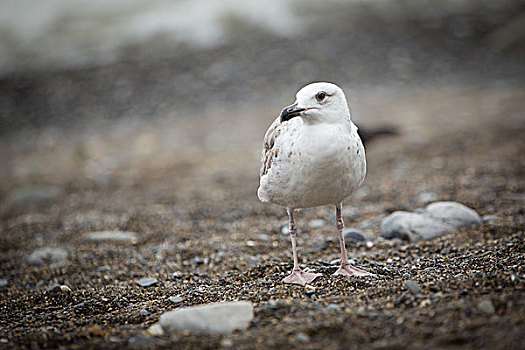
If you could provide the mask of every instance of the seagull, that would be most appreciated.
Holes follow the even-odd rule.
[[[302,271],[298,263],[296,240],[297,229],[293,217],[295,209],[309,208],[326,205],[335,205],[336,213],[336,226],[338,231],[341,253],[340,267],[333,275],[354,276],[376,276],[352,265],[348,261],[343,233],[344,223],[341,213],[343,201],[349,197],[363,182],[366,174],[366,162],[364,146],[358,134],[358,130],[351,120],[349,109],[345,95],[341,88],[332,83],[317,82],[305,86],[297,92],[294,104],[286,107],[270,126],[265,135],[261,161],[260,182],[257,194],[261,202],[269,202],[286,207],[289,219],[289,231],[291,239],[294,265],[291,274],[284,279],[284,283],[304,285],[311,282],[322,274]]]

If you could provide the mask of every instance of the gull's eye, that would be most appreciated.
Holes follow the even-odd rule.
[[[316,98],[319,102],[323,101],[326,97],[326,93],[324,92],[321,92],[317,93],[315,97],[316,97]]]

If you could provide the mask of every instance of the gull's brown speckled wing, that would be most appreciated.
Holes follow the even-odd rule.
[[[271,168],[273,159],[276,157],[278,152],[275,146],[275,142],[277,138],[280,134],[280,128],[281,126],[280,117],[277,117],[268,129],[266,133],[264,138],[264,142],[261,159],[261,166],[260,175],[261,177],[267,174],[269,169]]]

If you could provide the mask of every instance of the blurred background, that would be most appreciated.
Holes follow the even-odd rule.
[[[517,0],[487,1],[476,0],[324,1],[272,0],[126,1],[8,0],[0,2],[0,192],[7,206],[25,193],[13,193],[13,189],[44,185],[65,188],[84,182],[96,187],[129,186],[157,177],[166,183],[186,174],[197,188],[199,175],[206,184],[210,178],[246,180],[255,201],[261,143],[266,128],[285,106],[293,101],[296,90],[313,81],[331,81],[343,87],[347,94],[354,120],[365,133],[383,128],[399,133],[390,142],[396,145],[439,145],[439,135],[461,130],[466,133],[485,127],[487,120],[518,129],[524,128],[523,107],[525,71],[525,2]],[[378,153],[393,152],[391,143]]]

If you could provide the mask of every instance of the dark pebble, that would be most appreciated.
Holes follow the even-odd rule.
[[[316,291],[313,289],[307,289],[305,292],[306,295],[310,296],[314,294],[315,294]]]
[[[365,235],[360,231],[356,229],[346,229],[344,233],[344,238],[347,239],[351,239],[357,241],[361,241],[361,242],[365,241]]]

